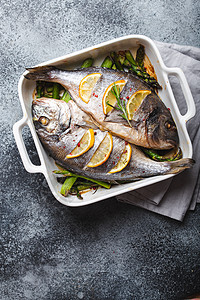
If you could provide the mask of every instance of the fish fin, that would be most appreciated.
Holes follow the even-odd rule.
[[[188,168],[190,168],[194,165],[195,161],[193,159],[189,158],[184,158],[179,160],[171,162],[170,161],[171,168],[169,172],[170,173],[175,174],[180,172]]]
[[[26,70],[30,72],[23,76],[26,77],[24,78],[31,80],[43,80],[48,81],[49,78],[50,80],[50,74],[52,70],[56,69],[55,67],[51,66],[41,66],[32,68],[26,68]]]

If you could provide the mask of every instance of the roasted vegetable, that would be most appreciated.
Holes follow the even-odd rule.
[[[63,99],[66,103],[70,102],[68,101],[71,100],[71,97],[67,90],[66,89],[61,99],[62,101]]]
[[[113,63],[110,57],[108,55],[104,60],[101,65],[101,67],[108,68],[112,68]]]
[[[94,62],[93,58],[88,58],[85,60],[84,61],[81,66],[81,68],[87,68],[92,66],[93,64],[93,60]]]
[[[144,61],[145,53],[145,49],[143,45],[140,45],[140,46],[137,51],[136,56],[136,61],[137,63],[144,72]]]
[[[121,64],[119,57],[116,52],[114,52],[114,51],[110,53],[110,56],[113,61],[113,62],[118,70],[123,71],[124,70],[122,65]]]
[[[175,147],[175,148],[169,151],[158,151],[147,149],[144,148],[143,151],[151,158],[156,161],[161,161],[159,162],[166,161],[173,161],[178,160],[182,158],[182,152],[180,148],[179,147]]]
[[[56,99],[60,99],[59,92],[60,92],[60,88],[58,83],[53,83],[53,87],[52,98]]]
[[[77,179],[77,176],[73,176],[75,177],[70,177],[66,178],[66,179],[61,188],[61,189],[60,193],[64,196],[66,197],[68,194],[73,185]]]
[[[105,188],[109,189],[111,186],[111,184],[101,181],[85,177],[85,176],[78,175],[71,172],[67,170],[56,170],[52,172],[55,174],[61,174],[65,176],[75,177],[85,179],[85,180],[93,182]]]
[[[127,61],[125,61],[126,65],[129,69],[131,71],[134,73],[139,77],[149,84],[149,85],[153,87],[153,88],[162,89],[162,88],[155,78],[151,76],[146,72],[141,69],[138,64],[134,59],[130,51],[128,50],[126,50],[125,53],[126,58],[130,64],[132,66],[130,67],[128,66]]]

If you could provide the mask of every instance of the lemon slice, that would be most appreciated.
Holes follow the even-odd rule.
[[[130,98],[126,106],[127,111],[128,115],[128,119],[131,120],[132,120],[134,112],[136,111],[141,104],[143,100],[147,95],[151,93],[151,91],[147,90],[141,90],[136,92],[130,97]]]
[[[128,164],[131,158],[132,150],[131,145],[128,143],[125,147],[116,166],[109,171],[108,173],[114,173],[119,172],[125,168]]]
[[[109,157],[113,147],[113,142],[112,135],[109,133],[108,132],[100,144],[96,151],[87,165],[87,167],[96,167],[101,165],[105,162],[106,162]]]
[[[81,81],[79,87],[79,95],[82,100],[86,103],[88,103],[89,102],[92,91],[99,78],[101,77],[101,73],[93,73],[84,77]]]
[[[80,141],[77,145],[72,151],[71,153],[66,156],[66,158],[74,158],[79,156],[83,154],[89,150],[94,144],[94,133],[93,129],[88,129],[83,136]]]
[[[106,114],[112,110],[113,108],[110,106],[111,105],[114,106],[116,102],[116,98],[114,94],[113,96],[112,89],[114,87],[114,83],[119,90],[120,88],[120,93],[125,85],[126,81],[124,80],[120,80],[115,82],[114,82],[108,86],[108,87],[105,92],[103,96],[102,101],[103,110],[104,114]],[[109,105],[107,103],[111,104]]]

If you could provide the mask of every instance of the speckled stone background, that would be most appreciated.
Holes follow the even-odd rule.
[[[71,209],[60,204],[52,195],[42,174],[30,174],[25,171],[15,143],[12,131],[12,125],[22,117],[22,113],[18,98],[17,89],[18,80],[26,67],[117,37],[129,34],[144,34],[156,40],[200,47],[199,0],[156,1],[146,0],[137,1],[123,0],[114,1],[86,0],[62,0],[38,1],[2,0],[0,10],[0,24],[1,78],[0,82],[1,138],[1,228],[0,299],[7,300],[30,299],[51,300],[72,299],[114,299],[118,300],[133,299],[161,299],[165,300],[182,299],[191,294],[200,293],[200,206],[193,212],[188,213],[183,223],[178,222],[111,199],[80,209]],[[23,135],[30,157],[35,164],[39,163],[30,132],[25,128]]]

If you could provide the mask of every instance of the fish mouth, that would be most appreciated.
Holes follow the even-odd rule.
[[[172,149],[173,148],[178,147],[179,143],[179,139],[177,136],[176,138],[167,140],[167,142],[169,145],[169,147],[170,145]]]

